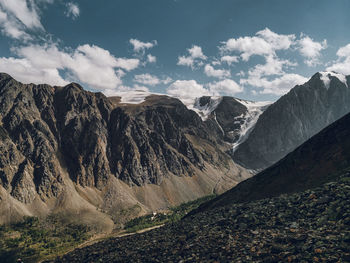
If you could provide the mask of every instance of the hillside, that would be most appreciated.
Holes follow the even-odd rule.
[[[297,192],[312,188],[320,185],[328,181],[336,179],[344,170],[350,167],[350,114],[348,114],[329,126],[303,144],[276,164],[253,177],[239,184],[235,187],[222,195],[200,207],[198,211],[206,210],[225,205],[232,205],[233,203],[246,202],[264,198],[277,196],[281,194]]]
[[[180,262],[314,262],[350,262],[350,256],[349,250],[350,244],[350,219],[349,215],[350,207],[348,201],[350,197],[350,175],[347,173],[333,182],[325,184],[315,189],[295,194],[288,194],[275,198],[217,208],[194,216],[188,217],[178,223],[167,225],[161,228],[141,234],[126,237],[109,239],[88,247],[76,250],[51,262]]]

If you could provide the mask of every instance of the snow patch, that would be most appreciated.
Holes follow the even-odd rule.
[[[207,120],[210,115],[217,107],[221,102],[223,97],[219,96],[211,96],[209,101],[210,102],[202,106],[200,104],[200,98],[197,98],[191,101],[187,100],[182,100],[180,99],[185,105],[188,109],[195,111],[202,119],[203,121]]]
[[[329,77],[335,77],[342,82],[348,87],[346,77],[345,75],[333,72],[322,71],[324,72],[319,72],[321,75],[320,79],[323,81],[326,88],[327,89],[329,89],[331,78]]]
[[[234,143],[233,142],[232,149],[233,153],[237,150],[238,146],[244,142],[248,137],[251,132],[255,126],[260,116],[264,111],[272,102],[268,101],[255,102],[238,99],[237,98],[235,99],[243,105],[246,106],[247,110],[246,114],[243,117],[242,115],[235,118],[236,119],[241,118],[239,119],[243,119],[243,124],[242,122],[241,127],[238,136],[239,136],[238,140]]]

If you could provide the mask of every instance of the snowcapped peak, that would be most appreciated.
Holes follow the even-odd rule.
[[[207,96],[209,97],[204,97],[196,98],[192,107],[190,106],[189,108],[193,110],[201,117],[203,121],[207,120],[207,119],[209,116],[217,107],[221,102],[223,97],[219,96],[210,96],[212,97]]]
[[[321,72],[319,72],[321,76],[320,77],[321,80],[323,81],[326,88],[327,89],[329,89],[331,78],[331,77],[335,77],[336,78],[342,82],[348,87],[346,77],[345,75],[333,72],[325,71]]]

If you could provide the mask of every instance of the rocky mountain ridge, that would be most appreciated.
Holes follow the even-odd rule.
[[[215,192],[222,192],[251,175],[236,165],[226,153],[227,147],[207,126],[196,113],[188,109],[177,99],[158,95],[148,96],[141,104],[124,104],[116,97],[107,98],[102,94],[85,91],[82,87],[74,83],[61,87],[52,87],[48,85],[21,84],[6,74],[0,74],[0,195],[1,199],[0,208],[3,212],[0,221],[5,222],[24,215],[39,215],[59,211],[69,211],[73,213],[88,211],[94,214],[101,211],[105,212],[109,215],[114,211],[135,208],[133,213],[162,208]]]
[[[191,213],[180,221],[145,233],[118,238],[112,238],[71,252],[52,261],[53,262],[91,262],[99,260],[106,262],[225,262],[348,262],[350,258],[349,248],[350,244],[350,206],[348,201],[350,196],[350,113],[321,131],[273,166],[253,177],[239,184],[231,190],[201,206],[195,213]]]
[[[254,128],[247,139],[243,143],[239,145],[233,155],[233,159],[240,164],[247,168],[260,171],[275,163],[308,139],[333,122],[350,112],[350,76],[346,76],[332,72],[318,72],[309,81],[302,85],[298,85],[292,89],[269,107],[261,114]]]

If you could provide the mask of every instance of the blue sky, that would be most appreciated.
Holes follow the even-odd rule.
[[[203,95],[229,95],[252,100],[275,100],[297,84],[301,84],[316,72],[325,70],[338,72],[344,74],[350,74],[350,35],[348,31],[350,23],[350,1],[344,0],[323,1],[319,0],[153,0],[83,0],[79,1],[47,0],[0,0],[0,71],[8,73],[24,83],[48,83],[52,85],[64,85],[72,81],[80,83],[89,90],[101,91],[108,95],[117,95],[122,92],[136,89],[168,94],[179,97],[195,97]]]

